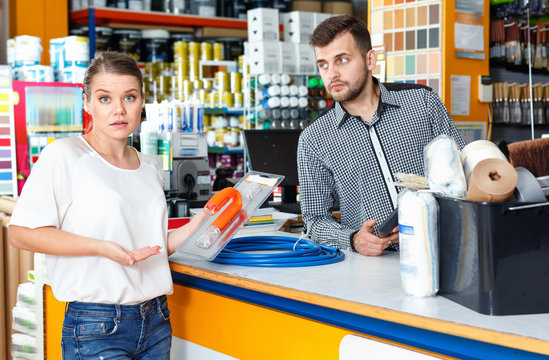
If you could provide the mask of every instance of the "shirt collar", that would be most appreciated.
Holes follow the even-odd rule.
[[[375,86],[378,86],[380,90],[380,100],[377,112],[380,113],[383,107],[388,106],[401,107],[396,101],[393,96],[386,88],[376,77],[372,77]],[[339,102],[335,102],[335,110],[336,120],[338,120],[338,128],[349,118],[354,116],[348,114]]]

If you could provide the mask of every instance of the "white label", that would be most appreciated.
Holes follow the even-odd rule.
[[[245,181],[248,182],[255,183],[263,185],[272,187],[276,185],[278,178],[271,178],[259,175],[253,174],[252,174],[247,177]]]
[[[211,183],[211,179],[209,175],[205,175],[201,176],[198,176],[197,179],[197,184],[209,184]]]
[[[200,17],[215,17],[216,8],[211,6],[199,6],[199,10],[198,12]]]
[[[143,2],[142,0],[129,0],[128,3],[128,8],[131,10],[143,10],[144,7]]]

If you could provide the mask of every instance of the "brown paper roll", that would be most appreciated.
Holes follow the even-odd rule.
[[[471,175],[469,186],[466,199],[473,201],[500,202],[508,200],[512,195],[517,183],[517,174],[514,168],[507,161],[499,159],[486,159],[481,161],[475,166]]]
[[[32,270],[33,270],[34,260],[34,253],[30,251],[24,250],[20,250],[20,262],[19,277],[19,281],[20,283],[24,283],[29,281],[28,276],[28,272]]]

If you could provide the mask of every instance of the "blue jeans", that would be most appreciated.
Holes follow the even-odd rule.
[[[142,359],[169,360],[172,336],[172,332],[166,296],[161,296],[137,305],[118,305],[76,302],[69,303],[66,309],[62,332],[62,349],[63,359],[68,360],[76,359],[80,360],[93,359]]]

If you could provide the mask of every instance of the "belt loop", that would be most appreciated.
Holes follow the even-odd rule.
[[[119,304],[115,304],[116,316],[115,322],[120,323],[121,321],[121,306]]]
[[[157,308],[158,312],[161,312],[162,308],[161,310],[161,302],[160,298],[162,297],[158,296],[160,297],[156,297],[155,300],[157,304]]]

